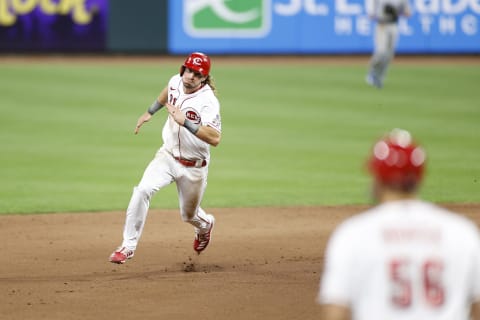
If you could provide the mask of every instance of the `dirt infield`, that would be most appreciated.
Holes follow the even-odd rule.
[[[347,217],[367,207],[309,207],[287,208],[222,209],[210,210],[218,219],[211,246],[199,257],[192,250],[193,229],[182,221],[176,210],[154,210],[150,212],[143,236],[135,257],[124,265],[115,265],[107,262],[108,256],[120,241],[124,218],[124,212],[0,216],[0,233],[4,243],[0,268],[0,319],[18,320],[33,319],[63,320],[68,319],[96,320],[109,319],[224,319],[234,320],[241,319],[319,319],[319,309],[314,300],[317,292],[326,241],[334,226]],[[446,206],[475,220],[480,226],[480,204]]]

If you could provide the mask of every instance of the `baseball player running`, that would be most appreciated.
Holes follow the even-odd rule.
[[[220,105],[215,93],[215,87],[210,76],[211,60],[206,54],[195,52],[190,54],[180,68],[180,73],[171,77],[167,85],[160,93],[158,97],[144,114],[139,118],[134,132],[137,134],[144,123],[150,120],[153,115],[165,106],[169,115],[163,128],[162,134],[163,144],[147,167],[140,182],[134,189],[126,213],[126,218],[123,233],[123,242],[109,257],[109,262],[121,264],[133,257],[143,230],[152,195],[164,187],[175,181],[178,192],[180,213],[183,221],[190,223],[194,228],[195,234],[193,249],[199,254],[207,247],[211,239],[212,230],[215,222],[214,216],[205,212],[200,205],[207,183],[208,167],[210,160],[209,146],[217,146],[221,139],[221,128]]]
[[[366,0],[366,11],[371,20],[376,21],[374,40],[374,51],[369,63],[369,70],[366,79],[367,83],[380,89],[383,85],[388,67],[394,56],[398,37],[398,20],[400,16],[410,17],[411,12],[408,0]]]
[[[326,248],[325,264],[317,301],[323,306],[323,319],[334,320],[342,319],[365,320],[385,319],[394,320],[406,319],[413,320],[455,320],[480,319],[480,237],[477,227],[470,220],[432,204],[419,200],[416,196],[425,166],[425,151],[413,142],[408,132],[396,129],[374,145],[369,165],[373,180],[373,194],[379,205],[344,221],[333,233]]]

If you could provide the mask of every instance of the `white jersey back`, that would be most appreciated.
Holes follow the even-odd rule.
[[[431,320],[469,320],[470,302],[480,300],[480,240],[477,227],[470,220],[429,203],[417,200],[408,200],[385,203],[343,222],[334,232],[327,246],[325,268],[318,297],[319,303],[330,303],[351,306],[353,320],[394,320],[398,319]]]
[[[189,120],[196,124],[208,125],[221,133],[221,126],[220,107],[219,102],[210,86],[205,85],[194,93],[186,94],[183,89],[182,77],[178,74],[171,78],[168,84],[168,102],[173,105],[179,107]],[[196,137],[186,129],[180,126],[170,117],[168,117],[162,132],[162,136],[164,144],[161,148],[166,150],[174,156],[192,160],[205,159],[209,162],[210,156],[210,145]]]

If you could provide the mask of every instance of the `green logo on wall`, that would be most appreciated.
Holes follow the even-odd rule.
[[[235,37],[240,38],[261,37],[265,35],[270,31],[271,25],[271,0],[184,0],[184,11],[183,20],[186,33],[193,37],[205,37],[226,38]]]

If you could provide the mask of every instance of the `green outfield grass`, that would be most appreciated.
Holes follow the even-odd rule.
[[[223,139],[219,147],[213,148],[208,187],[204,199],[203,207],[279,206],[359,204],[369,203],[368,191],[369,181],[363,167],[369,149],[376,138],[393,127],[409,129],[425,147],[429,156],[429,168],[421,196],[435,202],[480,202],[480,67],[476,66],[446,66],[440,65],[410,66],[393,63],[385,88],[377,91],[364,83],[365,65],[338,66],[297,64],[290,62],[282,65],[237,63],[213,65],[213,71],[222,105]],[[18,63],[0,64],[0,213],[123,210],[127,206],[133,186],[139,181],[144,169],[161,144],[161,131],[166,115],[163,110],[135,137],[133,130],[138,116],[146,110],[171,75],[178,70],[178,63],[124,65],[89,63],[24,64]],[[155,208],[176,208],[178,202],[175,188],[173,184],[156,195],[151,205]]]

